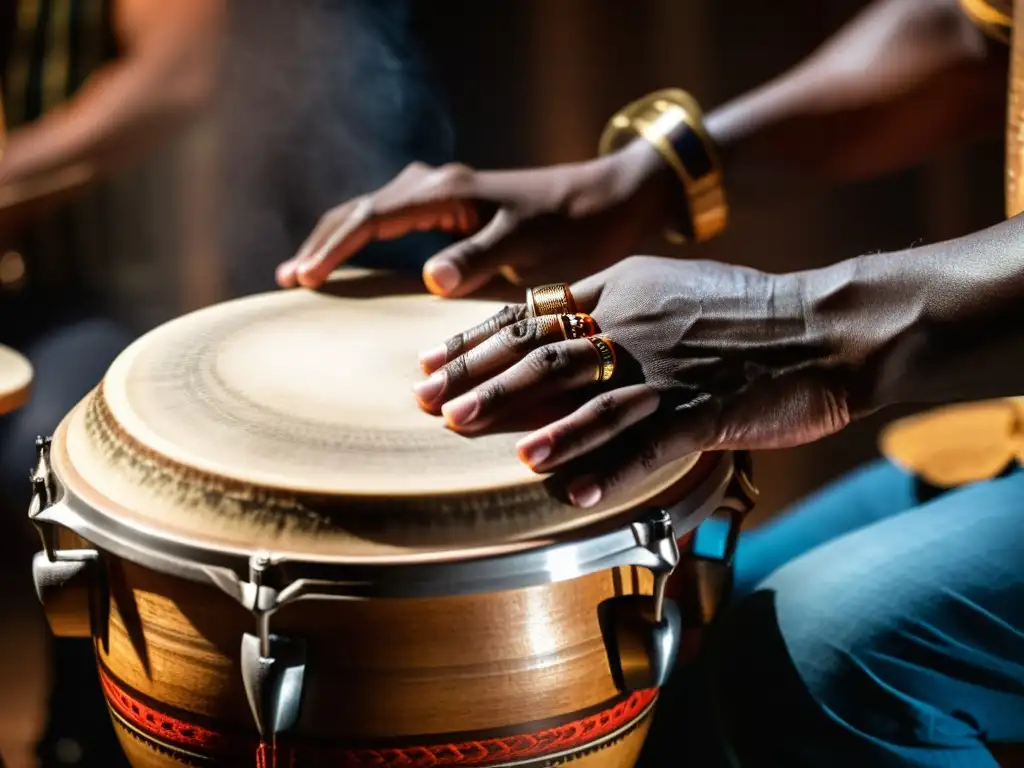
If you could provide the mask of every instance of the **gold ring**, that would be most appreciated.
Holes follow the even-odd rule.
[[[572,340],[584,338],[592,336],[597,333],[597,325],[593,318],[588,314],[584,313],[577,313],[572,315],[564,314],[559,316],[559,322],[564,336],[566,340]]]
[[[507,281],[514,286],[521,287],[524,283],[524,281],[515,268],[508,265],[503,265],[498,267],[499,274]]]
[[[568,285],[563,283],[545,285],[527,289],[526,294],[526,302],[529,315],[535,317],[550,315],[575,314],[577,310],[575,302]]]
[[[611,379],[614,374],[616,365],[616,355],[613,343],[608,338],[601,336],[592,336],[586,338],[594,347],[598,355],[598,365],[595,371],[595,381],[602,382],[606,382]]]

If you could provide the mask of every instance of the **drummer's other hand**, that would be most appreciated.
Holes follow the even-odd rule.
[[[574,390],[583,402],[576,410],[529,433],[516,446],[521,459],[537,472],[558,472],[573,503],[589,507],[663,465],[697,451],[780,448],[809,442],[844,428],[857,410],[850,396],[857,374],[850,360],[870,349],[848,336],[829,333],[808,308],[819,304],[808,296],[803,274],[777,276],[720,263],[635,257],[571,286],[579,310],[592,315],[601,334],[613,343],[617,359],[613,378],[600,385],[594,380],[600,364],[597,349],[589,339],[565,340],[556,317],[527,318],[524,306],[507,307],[492,318],[438,346],[423,358],[432,374],[414,389],[423,409],[443,414],[450,428],[469,435],[496,424],[509,429],[523,428],[545,403]]]
[[[574,279],[599,270],[627,256],[639,241],[669,220],[675,180],[656,151],[644,142],[637,142],[614,155],[588,162],[516,171],[478,171],[462,165],[435,167],[414,163],[383,188],[328,211],[295,256],[277,268],[277,282],[283,287],[318,287],[339,266],[372,241],[395,239],[415,231],[446,230],[464,238],[432,257],[423,268],[423,280],[432,293],[453,298],[474,292],[495,277],[502,267],[511,267],[519,278],[529,283]]]

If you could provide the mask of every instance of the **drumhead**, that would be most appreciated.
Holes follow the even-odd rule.
[[[445,300],[429,296],[402,280],[363,275],[332,283],[326,292],[295,290],[237,300],[183,316],[143,336],[116,359],[99,387],[67,417],[54,438],[53,463],[60,480],[81,499],[119,521],[162,534],[231,548],[372,559],[521,542],[587,525],[634,508],[679,482],[696,465],[698,456],[688,457],[652,474],[642,487],[585,512],[564,503],[546,477],[534,474],[518,460],[514,448],[520,432],[461,437],[418,407],[410,389],[421,377],[417,352],[479,322],[500,309],[501,303],[477,300]]]

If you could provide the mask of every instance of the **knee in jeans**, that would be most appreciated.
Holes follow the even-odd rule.
[[[928,725],[927,708],[917,705],[915,684],[900,672],[900,610],[905,608],[896,596],[887,596],[868,580],[850,579],[841,566],[830,573],[821,562],[800,560],[782,568],[760,585],[754,593],[734,607],[720,629],[721,662],[718,672],[729,709],[735,711],[741,727],[759,719],[763,728],[788,732],[842,728],[885,740],[918,740]]]

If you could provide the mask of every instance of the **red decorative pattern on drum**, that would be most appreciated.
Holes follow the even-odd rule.
[[[222,733],[187,722],[157,711],[127,690],[101,667],[100,680],[109,704],[117,716],[141,735],[148,737],[169,749],[178,749],[211,757],[230,755],[254,754],[268,766],[275,763],[278,768],[428,768],[447,766],[478,768],[539,759],[580,750],[626,731],[646,713],[657,696],[657,689],[648,689],[632,693],[606,709],[557,726],[531,733],[484,739],[421,746],[344,748],[346,747],[278,744],[276,760],[269,760],[266,749],[249,735]]]
[[[219,733],[175,718],[155,710],[122,688],[101,665],[99,671],[99,679],[108,703],[115,713],[136,729],[161,741],[181,748],[202,753],[219,753],[232,750],[234,740]]]

